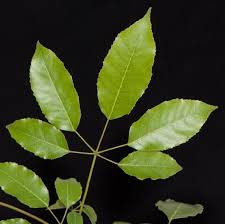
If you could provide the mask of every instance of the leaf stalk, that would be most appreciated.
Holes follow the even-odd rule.
[[[99,155],[98,150],[99,152],[100,147],[106,131],[108,125],[110,120],[108,118],[105,124],[101,135],[98,143],[97,146],[96,150],[93,151],[94,155],[91,166],[88,177],[86,185],[85,190],[81,203],[79,213],[82,214],[82,213],[86,199],[90,185],[91,180],[93,173],[96,161],[96,160]]]
[[[129,144],[127,143],[125,144],[124,144],[116,146],[103,150],[99,151],[99,155],[100,154],[107,152],[112,151],[116,149],[123,148],[121,147],[125,147]]]
[[[0,206],[13,210],[26,216],[30,218],[39,222],[40,223],[45,224],[49,224],[49,223],[38,217],[28,212],[16,207],[12,205],[6,204],[8,203],[0,202]]]

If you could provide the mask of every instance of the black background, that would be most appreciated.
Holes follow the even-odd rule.
[[[88,173],[91,158],[70,155],[54,161],[45,161],[23,150],[10,137],[4,126],[17,119],[27,117],[33,117],[45,120],[31,92],[29,82],[29,66],[35,46],[37,40],[52,50],[58,55],[72,75],[80,98],[82,113],[82,119],[78,130],[93,146],[97,144],[105,119],[99,109],[96,94],[96,80],[104,58],[114,39],[118,33],[143,16],[149,7],[153,6],[152,15],[153,30],[157,46],[157,54],[154,67],[154,74],[149,88],[130,115],[111,122],[103,143],[103,148],[126,143],[129,126],[136,120],[148,109],[165,100],[176,98],[185,98],[198,99],[214,105],[218,105],[219,109],[213,114],[199,133],[187,143],[169,151],[185,169],[173,177],[162,181],[141,181],[126,175],[118,168],[99,159],[96,166],[87,200],[97,211],[100,224],[111,224],[113,220],[122,220],[134,223],[149,222],[156,224],[162,224],[167,222],[165,216],[155,208],[154,204],[160,199],[172,198],[176,200],[191,203],[202,203],[205,207],[204,214],[195,218],[174,221],[173,223],[224,224],[225,217],[224,192],[225,187],[224,163],[225,151],[224,146],[225,120],[223,103],[225,99],[224,93],[225,29],[225,17],[224,8],[216,1],[195,1],[131,0],[91,1],[41,0],[37,1],[27,0],[1,2],[1,57],[0,95],[1,103],[0,161],[15,161],[32,169],[41,177],[50,190],[51,202],[55,202],[54,180],[58,176],[62,178],[76,177],[84,187]],[[0,191],[0,200],[13,204],[39,215],[50,223],[54,223],[50,215],[43,209],[34,211],[22,205],[13,198]],[[107,154],[112,159],[118,161],[129,153],[130,148],[124,148]],[[84,149],[83,145],[76,136],[66,133],[72,149]],[[0,219],[19,216],[14,212],[0,207]]]

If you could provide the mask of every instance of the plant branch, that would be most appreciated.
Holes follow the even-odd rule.
[[[78,131],[74,130],[74,131],[78,137],[82,140],[87,147],[94,153],[95,151],[85,139],[80,135]]]
[[[83,209],[85,202],[88,192],[90,185],[91,180],[95,165],[96,161],[97,158],[99,154],[98,152],[102,142],[104,136],[108,125],[109,123],[109,119],[107,119],[107,120],[104,127],[98,143],[97,146],[96,150],[94,150],[94,155],[91,166],[88,177],[86,185],[85,190],[81,203],[79,213],[82,214]]]
[[[107,152],[112,151],[116,149],[118,149],[124,147],[128,145],[128,143],[127,143],[125,144],[124,144],[113,147],[103,150],[99,151],[99,154]]]
[[[77,151],[69,151],[69,153],[74,154],[88,155],[94,155],[94,153],[85,152]]]
[[[48,207],[47,209],[51,214],[54,218],[58,224],[62,224],[60,222],[51,209]]]
[[[101,135],[96,149],[96,152],[100,151],[99,150],[103,139],[107,128],[110,120],[108,118],[107,120],[104,127]]]
[[[115,165],[118,165],[118,163],[114,161],[103,156],[99,154],[98,157],[99,157],[104,160],[109,162]]]
[[[3,202],[0,202],[0,206],[13,210],[26,216],[39,222],[43,224],[47,224],[49,223],[40,218],[30,213],[16,207]]]
[[[68,209],[67,207],[64,213],[63,217],[61,221],[61,224],[63,224],[64,221],[66,217],[68,210]]]
[[[97,157],[98,156],[94,155],[91,166],[88,177],[84,193],[81,203],[81,204],[79,212],[80,214],[82,213],[85,202],[88,192],[92,176],[95,164]]]

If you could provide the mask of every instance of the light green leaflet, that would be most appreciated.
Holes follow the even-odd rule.
[[[142,149],[151,150],[165,150],[176,146],[186,142],[199,131],[211,113],[213,111],[218,107],[210,105],[203,102],[196,100],[172,99],[174,100],[166,101],[151,109],[146,112],[137,122],[133,123],[130,129],[129,136],[128,145],[138,150],[144,150]]]
[[[57,178],[55,182],[55,185],[56,191],[60,201],[68,208],[72,205],[76,203],[81,197],[82,193],[82,189],[81,185],[75,178],[71,178],[63,180],[64,179]]]
[[[91,224],[96,224],[97,220],[97,215],[95,211],[91,206],[87,205],[85,205],[83,209],[83,211],[88,217],[91,222]]]
[[[63,156],[69,153],[67,142],[62,132],[55,127],[51,125],[46,122],[40,121],[42,120],[27,118],[29,119],[24,119],[18,120],[11,124],[7,126],[8,129],[11,135],[16,141],[19,144],[25,149],[44,159],[55,159]]]
[[[73,83],[72,78],[60,60],[52,51],[46,48],[38,42],[35,53],[32,59],[30,70],[30,75],[31,87],[39,105],[42,111],[50,123],[51,123],[61,130],[71,131],[75,131],[79,123],[81,115],[78,95],[74,87]]]
[[[65,205],[59,200],[58,199],[55,203],[48,207],[52,210],[65,209]]]
[[[67,219],[67,223],[70,224],[83,224],[83,217],[78,213],[73,211],[69,213],[68,212]]]
[[[169,223],[170,224],[172,221],[173,220],[182,218],[193,217],[197,215],[202,213],[204,208],[203,207],[202,205],[198,204],[193,205],[179,202],[169,199],[165,200],[167,201],[158,201],[156,204],[156,205],[160,211],[161,211],[168,217]]]
[[[26,205],[32,208],[41,208],[48,207],[49,201],[49,195],[48,190],[40,178],[32,171],[21,165],[19,165],[13,162],[6,162],[4,163],[0,163],[0,185],[2,190],[7,193],[15,197],[21,202]]]
[[[150,9],[144,17],[119,34],[116,38],[103,63],[103,66],[99,74],[98,83],[97,81],[99,105],[102,111],[109,120],[118,118],[130,113],[137,101],[143,94],[149,83],[152,75],[152,66],[154,62],[155,50],[155,44],[151,28],[150,17]]]
[[[29,224],[31,223],[25,220],[26,219],[18,218],[14,218],[16,219],[12,219],[4,220],[0,221],[0,224]]]
[[[152,180],[161,179],[165,179],[173,175],[174,175],[181,170],[182,170],[181,166],[171,157],[168,155],[160,152],[142,151],[138,151],[131,153],[121,161],[120,160],[119,166],[125,173],[131,176],[133,176],[141,180],[148,179],[146,178],[151,178]]]

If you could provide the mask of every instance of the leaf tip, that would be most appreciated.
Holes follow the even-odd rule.
[[[219,106],[215,105],[212,105],[212,111],[216,110],[220,107]]]
[[[36,44],[36,47],[43,46],[40,42],[39,39]]]
[[[46,47],[42,44],[40,44],[42,43],[38,40],[36,44],[36,50],[39,49],[46,49]]]
[[[150,19],[152,7],[149,7],[149,8],[146,13],[144,17],[145,18]]]
[[[10,129],[11,124],[8,124],[4,127],[9,131]]]

